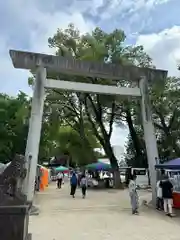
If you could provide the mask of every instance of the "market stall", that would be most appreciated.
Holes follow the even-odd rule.
[[[98,162],[94,163],[92,163],[85,166],[85,167],[87,170],[98,171],[109,171],[111,169],[111,165],[106,163]]]
[[[179,208],[180,210],[180,158],[179,158],[169,161],[162,164],[158,164],[155,166],[157,170],[162,171],[160,170],[164,170],[168,175],[173,185],[173,204],[174,208]]]
[[[56,181],[57,180],[57,176],[59,172],[63,173],[63,174],[65,178],[68,177],[69,177],[70,171],[70,169],[64,166],[57,166],[59,167],[54,168],[56,167],[52,168],[51,173],[51,179],[52,181]]]
[[[85,169],[88,170],[91,176],[88,181],[88,185],[91,186],[101,187],[106,186],[104,187],[108,188],[113,186],[113,178],[111,173],[110,172],[111,168],[112,169],[110,164],[101,162],[94,162],[96,163],[92,163],[85,166]]]

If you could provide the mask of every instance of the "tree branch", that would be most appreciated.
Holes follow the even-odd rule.
[[[155,107],[154,109],[159,118],[162,125],[162,129],[165,133],[166,132],[168,131],[168,127],[165,122],[164,119],[163,114],[162,116],[161,112],[159,112]]]
[[[97,97],[97,103],[99,115],[99,116],[102,120],[102,107],[100,101],[100,100],[98,93],[96,99]]]
[[[158,123],[154,122],[154,126],[159,129],[163,131],[164,131],[164,128],[160,125]]]
[[[91,123],[93,130],[97,138],[100,142],[103,147],[104,144],[104,140],[100,135],[93,120],[92,119],[88,109],[87,100],[85,97],[85,107],[86,113],[90,123]]]
[[[71,98],[68,99],[71,104],[71,109],[70,106],[66,105],[67,108],[70,109],[72,110],[70,111],[74,111],[78,117],[78,109],[75,105]],[[63,95],[58,91],[53,89],[53,92],[58,93],[56,94]],[[62,103],[61,102],[61,104],[62,104]]]
[[[98,117],[99,118],[100,117],[99,114],[98,110],[97,110],[95,105],[90,95],[88,94],[87,93],[87,97],[91,103],[93,110],[97,118]]]
[[[173,114],[169,122],[168,129],[170,132],[170,128],[171,129],[173,124],[176,117],[177,109],[175,108],[173,112]]]
[[[109,123],[109,134],[108,132],[109,139],[111,137],[113,129],[113,125],[115,116],[115,110],[116,106],[115,99],[112,104],[111,111],[111,115]]]
[[[72,124],[68,119],[64,120],[67,122],[67,126],[68,125],[73,129],[76,131],[77,131],[77,129],[74,124]]]
[[[99,125],[104,139],[108,139],[106,138],[110,139],[110,138],[104,126],[103,122],[102,117],[96,107],[91,97],[90,96],[89,94],[88,97],[88,98],[90,101],[95,114],[96,120]]]

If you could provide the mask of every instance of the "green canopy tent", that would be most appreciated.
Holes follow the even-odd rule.
[[[94,163],[86,165],[85,167],[87,170],[98,171],[102,171],[100,170],[104,171],[107,171],[111,169],[111,165],[106,163],[98,162],[96,163]]]
[[[63,166],[58,166],[60,167],[56,167],[55,170],[58,172],[69,172],[69,169],[68,168]]]

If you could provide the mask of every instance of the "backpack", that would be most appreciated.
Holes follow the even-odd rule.
[[[71,178],[71,184],[73,185],[77,185],[77,179],[76,175],[73,175]]]

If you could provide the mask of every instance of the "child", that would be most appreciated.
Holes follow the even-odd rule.
[[[81,178],[80,184],[82,191],[82,196],[84,199],[86,195],[87,185],[87,179],[85,175],[83,174]]]

